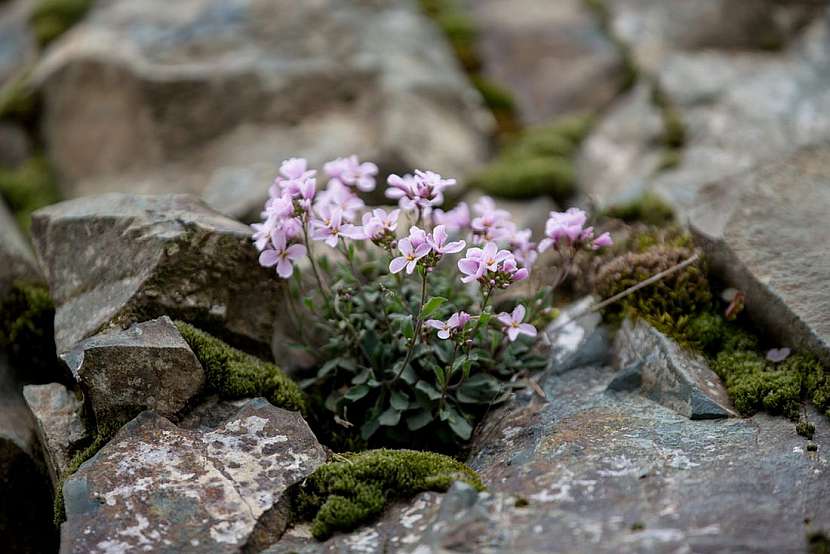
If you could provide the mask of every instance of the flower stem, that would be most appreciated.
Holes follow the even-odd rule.
[[[414,348],[417,342],[423,322],[423,309],[426,302],[427,288],[427,271],[422,271],[422,280],[421,297],[416,320],[416,324],[414,330],[414,334],[410,342],[407,354],[401,367],[395,376],[391,381],[393,383],[399,379],[411,359],[414,352]]]
[[[308,226],[307,215],[303,222],[303,235],[308,257],[310,261],[311,267],[321,293],[326,300],[328,303],[330,300],[326,287],[324,285],[319,273],[316,262],[314,258],[308,234]]]

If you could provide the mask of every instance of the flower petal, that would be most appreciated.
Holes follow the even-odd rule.
[[[524,319],[526,312],[524,305],[518,304],[514,309],[512,313],[512,321],[516,322],[520,322]]]
[[[389,269],[391,273],[395,274],[400,272],[406,266],[407,262],[405,257],[401,256],[402,257],[397,257],[393,259],[390,263]]]
[[[537,331],[535,327],[530,324],[526,323],[522,323],[518,327],[519,332],[529,336],[534,337],[537,335]]]
[[[284,279],[288,279],[292,275],[293,271],[293,266],[291,262],[285,258],[281,258],[279,262],[276,267],[277,273],[280,277]]]
[[[271,267],[275,265],[278,261],[279,257],[276,251],[271,249],[261,251],[259,258],[259,262],[261,266],[266,267]]]

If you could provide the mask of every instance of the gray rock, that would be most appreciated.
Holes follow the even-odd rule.
[[[200,363],[171,320],[166,316],[157,319],[135,324],[125,330],[111,331],[91,337],[81,342],[72,350],[61,356],[82,388],[95,413],[97,420],[126,419],[145,409],[152,410],[165,417],[173,416],[182,410],[192,398],[201,391],[205,383],[205,373]]]
[[[609,339],[607,329],[601,326],[602,318],[599,313],[582,313],[597,301],[593,296],[587,296],[561,310],[560,315],[553,321],[549,325],[545,331],[543,340],[550,348],[548,367],[554,374],[561,373],[582,366],[593,364],[602,364],[609,360]]]
[[[33,151],[31,142],[22,127],[14,124],[0,122],[0,168],[7,167],[17,167],[32,156]]]
[[[50,523],[51,515],[51,489],[46,469],[43,463],[34,420],[24,401],[21,392],[24,384],[23,373],[8,364],[5,354],[0,351],[0,535],[3,541],[2,551],[11,553],[46,552],[54,551],[57,538]]]
[[[480,106],[480,98],[466,82],[441,35],[409,1],[321,0],[276,3],[270,0],[192,0],[185,2],[115,0],[96,3],[83,22],[46,53],[35,71],[35,81],[44,93],[44,133],[65,194],[72,197],[114,190],[136,192],[189,192],[203,196],[212,207],[236,217],[259,212],[280,159],[304,155],[314,164],[353,152],[378,162],[384,170],[404,171],[423,166],[458,177],[478,164],[486,154],[486,138],[493,121]]]
[[[258,551],[277,539],[287,525],[288,509],[287,488],[302,480],[325,461],[325,452],[299,414],[274,407],[262,398],[250,401],[232,417],[214,430],[190,430],[177,427],[154,412],[144,412],[122,429],[108,444],[66,481],[64,488],[67,518],[61,529],[61,552],[107,552],[133,550],[164,552],[227,552]]]
[[[617,364],[624,369],[638,364],[641,380],[640,393],[690,419],[705,419],[735,416],[729,397],[719,378],[709,367],[702,355],[684,348],[640,318],[635,322],[626,318],[615,339],[615,356]]]
[[[478,48],[482,58],[484,75],[510,91],[517,105],[519,116],[527,124],[541,124],[565,113],[577,111],[596,112],[612,100],[624,83],[626,76],[622,57],[615,46],[602,31],[599,23],[583,0],[560,0],[554,3],[544,0],[515,0],[508,2],[497,0],[467,1],[469,14],[478,30]]]
[[[690,224],[715,269],[732,285],[746,294],[746,308],[753,320],[759,322],[783,343],[799,349],[812,350],[830,365],[830,291],[827,286],[830,275],[830,258],[824,237],[830,232],[830,146],[802,149],[792,157],[705,187],[698,198],[698,206],[690,216]]]
[[[17,225],[16,221],[0,198],[0,300],[4,299],[16,281],[41,282],[42,278],[34,255],[27,241],[23,236]]]
[[[249,227],[220,215],[195,198],[187,195],[138,196],[113,193],[96,197],[63,202],[37,211],[33,218],[32,233],[37,254],[45,271],[56,307],[55,337],[58,353],[65,353],[81,340],[113,325],[127,326],[132,323],[166,315],[195,322],[242,347],[268,351],[280,295],[277,281],[272,272],[258,266],[256,251],[251,244]]]
[[[60,476],[64,473],[69,462],[80,444],[87,440],[89,435],[82,419],[83,401],[59,382],[41,385],[28,385],[24,387],[23,393],[26,403],[34,418],[38,435],[51,480],[54,487],[58,486]]]

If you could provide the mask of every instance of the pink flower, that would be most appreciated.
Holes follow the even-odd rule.
[[[527,279],[529,275],[529,270],[526,268],[518,268],[515,257],[511,256],[502,262],[500,270],[508,278],[511,283],[521,281]]]
[[[766,359],[772,362],[777,363],[781,362],[787,359],[791,353],[791,349],[785,347],[778,349],[770,349],[766,355]]]
[[[496,318],[505,326],[508,339],[512,342],[517,339],[519,334],[523,334],[532,337],[536,337],[537,331],[533,325],[526,323],[522,323],[525,316],[525,307],[520,304],[516,306],[511,315],[506,312],[500,313]]]
[[[415,170],[415,176],[408,175],[400,176],[393,174],[387,178],[388,188],[385,193],[387,197],[399,200],[400,207],[404,209],[413,209],[428,210],[435,206],[440,205],[443,201],[443,190],[457,182],[453,179],[445,179],[435,172]]]
[[[425,321],[426,325],[438,330],[437,336],[442,339],[448,339],[450,336],[456,329],[461,330],[470,320],[470,315],[465,312],[461,311],[451,315],[447,322],[433,319]]]
[[[468,283],[481,278],[488,271],[497,271],[499,263],[512,256],[508,250],[499,250],[497,245],[492,242],[488,242],[483,249],[475,247],[468,249],[464,258],[460,259],[457,264],[460,271],[465,275],[461,282]]]
[[[342,211],[336,207],[321,206],[316,210],[319,218],[311,221],[311,229],[312,227],[311,239],[319,241],[324,241],[331,247],[336,247],[337,243],[340,238],[350,238],[361,240],[365,237],[361,229],[358,227],[349,223],[344,223]]]
[[[415,248],[409,238],[403,238],[398,243],[399,252],[403,255],[393,259],[390,263],[389,269],[391,273],[395,274],[406,268],[407,274],[411,274],[414,270],[418,261],[430,252],[430,247],[425,242]]]
[[[427,243],[428,243],[433,251],[439,254],[452,254],[461,251],[466,245],[465,241],[461,240],[448,243],[447,244],[448,234],[444,225],[437,225],[433,231],[432,235],[428,235],[426,238]]]
[[[445,225],[448,231],[460,231],[465,229],[469,226],[471,221],[470,216],[470,212],[468,206],[465,202],[461,202],[454,208],[445,212],[442,210],[435,210],[433,216],[435,223]]]
[[[409,231],[409,235],[408,237],[414,249],[420,248],[419,247],[424,244],[428,244],[426,232],[422,229],[416,226],[411,226]]]
[[[303,158],[291,158],[281,163],[280,172],[283,178],[290,180],[297,180],[306,178],[315,175],[316,171],[307,169],[307,160]]]
[[[601,247],[605,247],[613,245],[613,241],[609,232],[604,232],[592,242],[592,249],[596,250]]]
[[[362,191],[370,191],[375,189],[375,176],[378,172],[378,168],[374,163],[368,162],[361,163],[355,154],[346,158],[340,158],[324,164],[324,170],[332,179],[350,187],[355,187]]]
[[[271,237],[271,241],[273,248],[266,249],[262,251],[259,257],[259,263],[264,267],[271,267],[276,265],[276,271],[279,276],[284,279],[288,279],[293,273],[293,263],[306,255],[306,250],[305,246],[298,244],[287,246],[286,235],[276,230]]]
[[[358,211],[365,207],[364,202],[348,187],[337,180],[333,180],[329,182],[326,190],[318,196],[317,206],[327,205],[331,208],[337,208],[341,211],[343,216],[347,221],[351,222],[357,214]]]
[[[364,235],[370,239],[376,239],[387,233],[393,233],[397,228],[400,209],[393,210],[387,214],[384,209],[376,208],[372,212],[368,212],[363,215],[362,220]]]
[[[520,263],[525,267],[529,269],[534,265],[538,257],[537,245],[531,241],[532,233],[531,229],[525,229],[520,231],[516,231],[510,241],[510,245],[516,259]]]
[[[585,230],[583,227],[587,220],[587,213],[577,208],[570,208],[565,212],[551,212],[549,218],[546,223],[545,238],[539,244],[539,252],[543,252],[551,247],[555,247],[564,242],[571,244],[575,242],[581,238]]]

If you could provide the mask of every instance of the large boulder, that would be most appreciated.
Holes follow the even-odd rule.
[[[305,156],[314,164],[353,152],[378,161],[383,170],[406,170],[424,166],[456,176],[477,165],[486,153],[486,137],[492,119],[480,107],[480,98],[467,83],[439,33],[410,1],[322,0],[277,3],[272,0],[189,0],[171,3],[164,0],[97,2],[85,19],[48,52],[35,71],[35,81],[44,94],[44,134],[65,195],[76,196],[112,190],[143,192],[191,192],[203,196],[212,207],[237,217],[259,211],[280,159],[296,155]]]
[[[142,196],[113,193],[96,197],[63,202],[37,211],[33,218],[32,233],[37,254],[44,269],[56,307],[55,337],[58,353],[65,353],[81,340],[114,325],[123,326],[165,315],[199,323],[203,327],[214,331],[240,346],[268,351],[280,296],[277,281],[272,272],[258,266],[256,249],[250,244],[250,228],[210,210],[202,201],[187,195]]]
[[[483,74],[509,90],[515,101],[519,116],[527,125],[544,123],[564,113],[579,111],[595,112],[612,100],[625,83],[626,69],[621,53],[605,34],[584,0],[516,0],[509,2],[498,0],[475,0],[467,2],[470,16],[476,24],[478,46],[483,64]]]
[[[5,206],[4,202],[0,198],[0,300],[4,299],[17,281],[40,282],[42,278],[34,255],[28,242],[24,237],[18,227],[15,219]]]
[[[258,551],[277,539],[287,525],[289,513],[288,488],[301,481],[325,461],[326,454],[300,415],[272,406],[263,399],[253,399],[215,429],[184,429],[153,412],[144,412],[120,430],[108,444],[66,481],[63,488],[67,519],[61,530],[61,552],[120,552],[132,550],[175,552],[229,552]]]
[[[72,457],[79,447],[90,438],[82,418],[83,401],[72,391],[60,383],[51,383],[42,385],[28,385],[23,388],[23,394],[27,405],[33,416],[49,474],[54,486],[58,485],[60,476],[65,472]]]
[[[644,74],[659,86],[659,93],[650,95],[652,107],[642,102],[650,96],[634,95],[622,99],[588,139],[579,167],[581,181],[590,195],[605,205],[628,199],[643,191],[654,191],[671,203],[684,219],[693,207],[697,193],[702,186],[790,154],[797,148],[830,140],[830,33],[830,10],[820,2],[810,5],[815,21],[794,36],[785,49],[777,51],[706,47],[706,41],[698,48],[666,49],[656,60],[645,62]],[[656,136],[652,125],[625,130],[631,114],[659,114],[663,121],[663,131]],[[629,45],[635,49],[646,40],[647,34],[631,32]],[[707,28],[705,13],[699,13],[695,25],[686,24],[692,31]],[[693,12],[708,2],[680,2]],[[752,3],[728,2],[729,6],[756,5]],[[627,19],[620,15],[619,21],[634,21],[634,15]],[[750,26],[747,34],[758,32]],[[666,147],[675,149],[666,155]]]
[[[51,487],[43,461],[35,423],[21,393],[25,381],[23,372],[9,365],[4,354],[0,352],[0,534],[3,552],[18,553],[37,553],[54,551],[57,538],[50,523],[51,515]]]
[[[114,330],[83,340],[72,350],[61,356],[84,391],[98,421],[129,419],[138,412],[147,409],[152,410],[165,417],[174,416],[185,408],[190,400],[200,392],[206,383],[204,369],[172,321],[164,316],[155,320],[134,324],[126,330]]]
[[[713,266],[732,285],[745,293],[747,312],[782,342],[794,347],[813,351],[830,365],[830,256],[824,239],[830,232],[830,145],[804,149],[789,158],[707,186],[702,190],[690,219],[691,228],[703,247]]]

